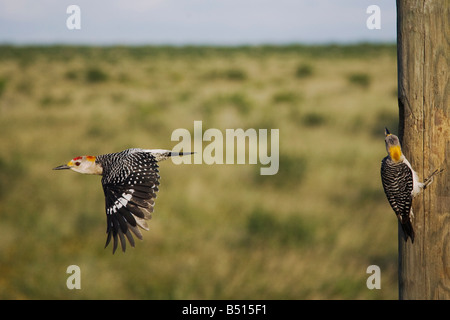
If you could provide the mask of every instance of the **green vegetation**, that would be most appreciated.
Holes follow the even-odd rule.
[[[0,98],[3,93],[5,89],[7,82],[7,80],[2,78],[0,78]]]
[[[299,248],[303,244],[312,246],[315,232],[316,231],[314,226],[310,225],[298,214],[291,214],[288,218],[281,220],[271,212],[268,212],[257,208],[248,216],[246,225],[248,241],[250,241],[249,246],[254,246],[256,241],[261,245],[269,246],[272,245],[278,245],[282,248],[292,245],[295,248]]]
[[[352,84],[359,86],[363,88],[367,88],[370,84],[370,76],[366,73],[353,73],[348,76],[348,81]]]
[[[102,82],[107,80],[108,78],[108,76],[105,72],[98,68],[91,68],[86,71],[86,81],[89,83]]]
[[[313,73],[312,67],[309,65],[307,64],[303,64],[299,66],[296,71],[296,76],[299,78],[305,78],[311,76]]]
[[[246,74],[243,70],[235,68],[230,68],[232,69],[218,70],[213,70],[208,72],[204,77],[207,80],[224,80],[239,81],[243,81],[247,78]]]
[[[1,46],[0,52],[0,299],[395,299],[397,295],[397,222],[383,194],[379,174],[381,160],[384,156],[384,126],[395,132],[397,123],[396,74],[396,46],[363,44],[348,46],[174,47],[73,47],[67,46],[25,47]],[[203,129],[280,129],[280,168],[276,176],[259,176],[261,165],[174,165],[170,160],[160,164],[161,184],[149,230],[133,249],[111,255],[112,247],[103,248],[106,238],[106,221],[100,177],[50,170],[78,155],[114,152],[130,147],[171,148],[179,142],[171,141],[171,134],[177,127],[192,131],[194,120],[203,120]],[[381,266],[381,290],[366,289],[367,267],[374,264]],[[68,290],[66,268],[74,264],[81,268],[81,290]]]

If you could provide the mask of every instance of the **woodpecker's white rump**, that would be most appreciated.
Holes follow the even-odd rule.
[[[113,254],[116,250],[119,240],[124,253],[126,249],[126,237],[131,245],[135,245],[132,233],[141,240],[142,235],[139,229],[149,230],[146,220],[150,220],[159,184],[159,177],[158,162],[173,156],[187,155],[192,153],[175,153],[168,150],[131,148],[121,152],[95,156],[82,156],[74,158],[64,165],[58,166],[54,170],[70,169],[80,173],[102,175],[102,185],[104,190],[107,221],[107,238],[105,248],[113,238]]]

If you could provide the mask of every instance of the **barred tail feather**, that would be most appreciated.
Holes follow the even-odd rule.
[[[195,154],[197,152],[170,152],[170,156],[182,156]]]
[[[182,156],[191,155],[196,153],[194,152],[174,152],[170,150],[158,149],[144,149],[143,151],[151,153],[155,158],[156,161],[162,161],[168,159],[169,157]]]
[[[407,241],[409,236],[411,238],[411,242],[414,243],[415,234],[411,221],[408,219],[405,223],[400,222],[403,232],[403,236],[406,243]]]

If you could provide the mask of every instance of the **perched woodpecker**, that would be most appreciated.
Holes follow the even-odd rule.
[[[381,167],[381,178],[385,194],[401,225],[404,235],[405,242],[410,237],[413,244],[415,235],[412,223],[413,218],[412,203],[412,199],[416,196],[432,182],[435,174],[444,170],[435,170],[423,183],[419,181],[418,175],[412,168],[409,162],[403,154],[401,148],[399,140],[397,136],[392,134],[385,127],[385,144],[388,155],[382,160]]]
[[[137,238],[142,239],[142,235],[138,227],[148,231],[148,226],[145,220],[150,219],[153,211],[154,203],[159,184],[159,177],[158,162],[173,156],[187,155],[192,153],[176,153],[166,150],[154,149],[154,150],[131,148],[121,152],[95,156],[82,156],[74,158],[64,165],[58,166],[52,170],[70,169],[80,173],[102,175],[102,183],[105,199],[107,222],[107,237],[105,249],[113,238],[113,254],[116,250],[119,240],[124,253],[126,249],[126,237],[133,248],[135,244],[131,231]]]

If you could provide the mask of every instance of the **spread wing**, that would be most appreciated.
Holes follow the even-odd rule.
[[[126,237],[129,241],[130,245],[134,247],[134,241],[132,233],[141,240],[142,235],[139,229],[149,230],[145,220],[150,220],[159,184],[159,172],[157,162],[152,154],[144,152],[126,154],[120,161],[115,161],[115,165],[108,172],[104,172],[102,181],[105,198],[107,221],[107,238],[105,248],[113,238],[113,254],[117,248],[119,240],[122,248],[122,252],[126,250]]]

